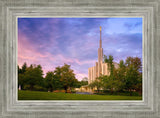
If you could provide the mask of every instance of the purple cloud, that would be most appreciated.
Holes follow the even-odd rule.
[[[30,65],[31,64],[41,64],[44,71],[44,75],[47,71],[53,71],[57,66],[61,66],[65,63],[70,64],[75,73],[77,78],[80,80],[84,77],[88,77],[88,68],[93,66],[97,60],[98,56],[99,36],[100,36],[99,31],[99,26],[102,26],[102,40],[103,44],[102,44],[105,56],[110,54],[114,56],[114,60],[117,62],[122,59],[126,59],[127,56],[137,56],[142,58],[142,18],[19,18],[18,21],[18,63],[20,66],[25,62]],[[130,32],[126,30],[127,27],[130,28]],[[116,29],[114,28],[116,24]]]

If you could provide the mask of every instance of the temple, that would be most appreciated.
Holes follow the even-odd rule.
[[[81,86],[79,90],[78,88],[77,91],[83,92],[87,92],[94,93],[94,90],[98,89],[96,87],[94,88],[90,88],[89,85],[91,83],[94,81],[95,81],[96,78],[102,75],[110,75],[110,72],[108,68],[108,64],[103,62],[103,52],[102,43],[101,34],[101,30],[102,30],[100,26],[100,38],[99,42],[98,55],[98,62],[95,62],[95,66],[88,68],[88,85]],[[118,68],[119,67],[118,63],[114,62],[113,63],[115,68]]]
[[[100,28],[100,38],[99,42],[98,55],[98,62],[95,63],[95,66],[88,68],[88,84],[92,83],[95,79],[101,75],[109,75],[110,73],[108,69],[108,64],[103,62],[103,50],[102,46],[101,31],[101,25]]]

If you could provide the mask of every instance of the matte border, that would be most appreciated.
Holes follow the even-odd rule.
[[[18,118],[25,117],[23,118],[52,117],[73,118],[92,117],[99,118],[103,117],[116,118],[156,118],[160,117],[160,100],[159,96],[160,92],[160,72],[159,74],[160,66],[160,54],[159,52],[160,48],[159,44],[160,28],[159,20],[160,16],[160,8],[159,10],[160,0],[113,0],[68,0],[45,0],[0,0],[0,6],[1,10],[0,19],[0,37],[1,35],[0,42],[0,117],[6,118],[7,117]],[[55,17],[118,17],[143,17],[143,101],[68,101],[64,100],[62,101],[58,100],[54,101],[30,101],[26,102],[17,100],[17,43],[17,17],[28,17],[30,16],[35,17],[42,16],[46,17],[50,16]]]

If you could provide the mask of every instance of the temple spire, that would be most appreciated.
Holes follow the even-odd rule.
[[[103,52],[102,45],[101,34],[101,30],[102,30],[100,25],[100,38],[99,42],[98,55],[98,61],[100,64],[103,60]]]
[[[102,44],[101,35],[101,25],[100,27],[100,48],[102,48]]]

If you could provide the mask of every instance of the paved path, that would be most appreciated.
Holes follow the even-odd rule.
[[[94,93],[86,92],[76,92],[76,94],[92,94]]]

